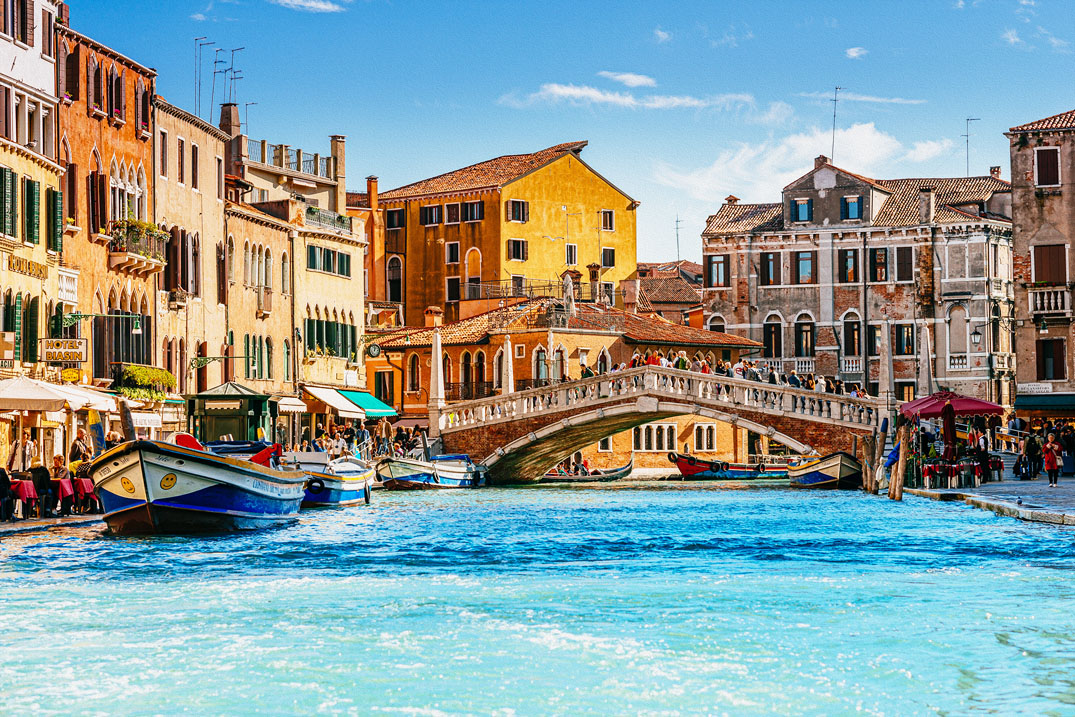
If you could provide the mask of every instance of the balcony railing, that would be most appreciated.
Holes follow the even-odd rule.
[[[863,361],[861,357],[846,357],[841,359],[841,371],[844,373],[862,373],[863,369]]]
[[[254,140],[248,140],[248,157],[249,161],[261,163],[265,162],[262,150],[262,142]]]
[[[167,235],[151,224],[135,220],[120,220],[112,223],[109,235],[109,264],[110,268],[142,275],[149,275],[163,270],[165,263],[164,254]]]
[[[327,178],[331,178],[331,157],[321,157],[319,161],[319,168],[318,174],[323,177]]]
[[[949,356],[949,369],[964,369],[968,368],[969,364],[968,356],[965,354],[953,354]]]
[[[795,369],[798,374],[811,374],[815,372],[815,358],[795,358]]]
[[[300,151],[295,149],[287,148],[286,151],[286,168],[295,171],[301,171]]]
[[[352,217],[341,215],[334,212],[317,207],[310,206],[306,208],[305,218],[306,224],[347,232],[352,232]]]
[[[449,401],[458,401],[485,398],[493,395],[494,387],[493,382],[487,381],[475,382],[448,383],[445,387],[445,399]]]
[[[522,391],[534,388],[542,388],[558,384],[565,381],[562,379],[540,378],[534,379],[520,379],[516,380],[516,391]]]
[[[778,373],[783,373],[783,359],[770,358],[768,359],[758,359],[757,364],[768,372],[776,371]]]
[[[1032,314],[1070,314],[1070,298],[1071,292],[1065,287],[1053,287],[1044,289],[1029,289],[1029,309]]]

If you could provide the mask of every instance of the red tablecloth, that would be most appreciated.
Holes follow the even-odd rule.
[[[65,479],[57,480],[53,479],[53,483],[57,484],[57,491],[59,499],[61,500],[74,495],[74,490],[71,479]]]
[[[32,501],[38,499],[38,494],[32,481],[28,480],[11,481],[12,489],[18,498],[24,502]]]
[[[87,478],[77,478],[73,480],[75,490],[79,498],[81,498],[87,495],[93,495],[94,491],[94,488],[92,480]]]

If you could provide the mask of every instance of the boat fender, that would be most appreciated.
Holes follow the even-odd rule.
[[[691,466],[696,466],[697,462],[696,458],[692,456],[687,456],[686,459],[687,464]]]
[[[325,490],[325,486],[324,481],[318,478],[314,478],[307,483],[307,487],[310,492],[315,494],[319,494]]]
[[[367,483],[364,487],[364,500],[367,505],[371,503],[371,486]]]
[[[725,472],[729,471],[729,464],[726,462],[722,462],[720,463],[719,464],[719,470]]]
[[[676,453],[674,452],[669,452],[667,456],[670,463],[675,464],[677,463],[678,457]]]

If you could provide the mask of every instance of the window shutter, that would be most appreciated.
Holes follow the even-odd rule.
[[[808,198],[807,203],[807,221],[813,221],[813,200]]]
[[[524,202],[523,205],[524,218],[523,219],[524,223],[529,222],[529,202]]]
[[[80,78],[78,73],[80,64],[81,52],[81,45],[75,44],[72,51],[69,55],[70,64],[67,70],[68,75],[71,80],[70,94],[73,100],[77,100],[80,94],[79,90]]]
[[[40,244],[40,183],[32,180],[27,180],[26,187],[26,202],[27,206],[26,229],[26,239],[31,243],[36,244]]]
[[[68,54],[66,42],[62,39],[58,42],[56,63],[57,81],[56,86],[57,94],[61,100],[64,98],[67,85],[67,58]]]
[[[1048,346],[1044,340],[1038,339],[1036,341],[1036,350],[1037,380],[1041,381],[1046,379],[1045,371],[1046,359],[1045,352],[1047,348],[1051,350],[1051,346]]]
[[[92,114],[92,109],[94,102],[94,58],[88,57],[86,65],[86,106],[88,114]]]
[[[34,0],[24,0],[24,10],[25,16],[24,20],[26,29],[26,44],[30,45],[31,47],[35,45],[35,4]]]
[[[143,121],[142,110],[142,104],[144,91],[140,79],[135,91],[135,122],[137,131],[141,130]]]
[[[11,192],[10,177],[11,173],[9,169],[0,167],[0,232],[6,234],[10,234],[10,196]]]
[[[126,111],[127,107],[126,95],[125,70],[119,74],[117,78],[119,82],[118,100],[120,111],[120,115],[123,120],[127,119]]]
[[[512,206],[512,200],[507,200],[505,203],[505,221],[511,221],[512,217],[512,212],[511,214]]]
[[[63,199],[64,195],[62,190],[53,190],[52,224],[51,247],[55,252],[63,252],[63,238],[64,222],[63,211],[64,203]]]
[[[849,201],[846,197],[841,199],[840,203],[841,215],[841,220],[845,220],[849,218]]]
[[[97,180],[97,189],[98,215],[101,222],[101,227],[107,231],[109,219],[108,188],[108,178],[102,173],[98,173]]]
[[[527,239],[522,241],[523,257],[524,261],[528,260],[528,243]]]
[[[26,325],[24,328],[25,340],[25,358],[26,362],[35,363],[38,359],[39,313],[40,299],[35,296],[30,302],[27,310]]]

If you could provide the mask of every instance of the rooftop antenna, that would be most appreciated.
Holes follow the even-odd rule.
[[[250,132],[249,127],[249,107],[252,105],[257,105],[257,102],[246,102],[244,106],[245,119],[244,122],[246,126],[246,133],[249,137]]]
[[[235,83],[240,80],[245,78],[244,77],[241,70],[233,70],[231,74],[231,92],[230,96],[232,101],[234,102],[236,94],[235,89],[236,91]]]
[[[199,85],[198,80],[198,72],[200,49],[201,41],[208,39],[204,36],[194,38],[194,59],[195,63],[194,82],[194,100],[195,114],[197,114],[197,107],[198,89]]]
[[[215,41],[199,41],[197,47],[197,56],[196,61],[197,65],[195,83],[196,81],[196,93],[194,107],[194,114],[200,116],[201,109],[202,65],[202,51],[205,47],[215,45]],[[200,38],[200,40],[205,40],[205,38]]]
[[[216,48],[215,51],[213,65],[213,77],[211,87],[211,91],[210,112],[212,113],[215,107],[215,92],[216,76],[223,71],[217,69],[217,66],[223,64],[223,60],[219,59],[219,54],[225,51],[224,48]],[[211,117],[208,119],[211,121]]]
[[[832,140],[830,152],[830,163],[834,162],[835,140],[837,125],[837,116],[838,94],[839,90],[846,89],[839,86],[835,86],[834,91],[834,96],[832,100],[833,106],[833,119]]]
[[[234,76],[235,69],[234,60],[236,52],[242,51],[246,47],[231,48],[231,54],[229,70],[230,70]],[[228,94],[228,100],[230,103],[233,99],[234,82],[231,81]]]
[[[980,118],[968,118],[965,119],[966,125],[966,133],[962,135],[965,139],[966,143],[966,176],[970,177],[969,163],[969,153],[970,123],[974,121],[980,121]]]
[[[677,261],[681,261],[680,248],[680,240],[679,233],[680,225],[682,221],[677,213],[675,221],[676,249],[677,247]]]

